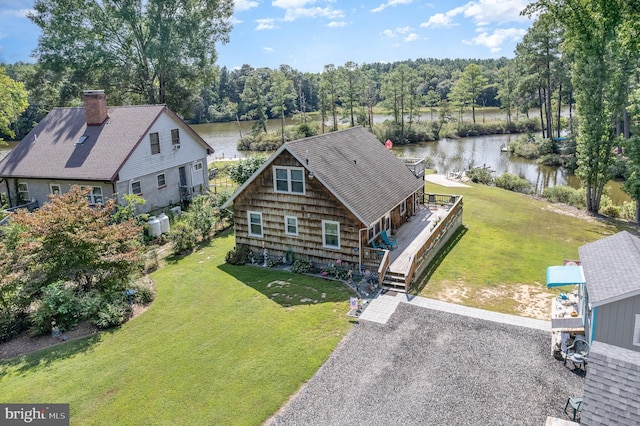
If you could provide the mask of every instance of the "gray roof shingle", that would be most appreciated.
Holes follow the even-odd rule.
[[[638,396],[640,392],[640,353],[600,342],[594,341],[591,346],[589,354],[588,373],[585,380],[583,409],[580,422],[587,425],[637,425],[640,414],[640,400]]]
[[[424,186],[423,180],[416,177],[403,162],[381,144],[374,135],[361,126],[285,143],[285,148],[295,157],[348,208],[368,226],[380,218],[414,192]]]
[[[100,126],[86,126],[85,108],[54,108],[0,163],[0,177],[42,178],[53,179],[92,180],[115,181],[120,168],[157,118],[165,110],[180,123],[201,143],[211,150],[213,149],[164,105],[108,107],[108,120]],[[89,136],[83,144],[75,144],[82,135]]]
[[[594,306],[601,305],[640,294],[640,239],[626,231],[618,233],[579,247],[579,253],[585,277],[590,303]]]

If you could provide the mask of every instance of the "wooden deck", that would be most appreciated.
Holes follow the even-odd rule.
[[[423,205],[413,217],[411,221],[404,224],[398,229],[395,235],[398,245],[398,247],[390,252],[391,262],[389,269],[390,273],[407,274],[411,266],[411,259],[427,241],[432,234],[434,228],[432,224],[436,218],[442,218],[447,215],[448,210],[441,208],[432,210]]]

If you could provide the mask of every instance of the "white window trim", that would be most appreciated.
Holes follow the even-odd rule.
[[[58,189],[58,195],[61,195],[62,193],[62,185],[60,184],[56,184],[50,183],[49,186],[50,190],[50,194],[55,194],[54,189],[54,187],[57,187]]]
[[[141,181],[139,180],[132,180],[130,183],[130,193],[133,194],[137,195],[139,196],[143,194],[141,183]],[[133,187],[134,183],[138,183],[140,188],[140,192],[139,193],[135,193],[133,189]]]
[[[324,248],[335,249],[340,249],[341,247],[340,234],[340,223],[336,221],[322,220],[322,240],[323,246]],[[335,246],[326,244],[326,225],[328,225],[329,224],[333,224],[337,225],[337,236],[338,244]]]
[[[150,149],[151,155],[154,155],[161,154],[162,150],[161,149],[161,145],[160,136],[159,132],[151,132],[150,134],[149,132]],[[153,143],[153,139],[152,135],[157,135],[158,143],[157,142],[158,152],[154,153],[153,151],[153,147],[155,144]]]
[[[163,172],[156,175],[156,181],[158,190],[159,189],[165,188],[167,187],[166,178],[166,173]],[[162,185],[160,185],[158,179],[160,176],[164,176],[164,184]]]
[[[294,216],[284,216],[285,234],[292,236],[298,236],[298,218]],[[292,218],[295,222],[295,233],[289,232],[289,225],[288,221]]]
[[[247,211],[247,213],[248,235],[254,237],[263,238],[264,236],[264,228],[263,217],[261,212],[253,211]],[[251,217],[252,214],[258,215],[260,219],[260,232],[262,233],[258,234],[252,233],[251,224],[252,226]]]
[[[407,211],[406,206],[407,201],[405,200],[403,200],[400,205],[400,213],[401,215],[405,215]]]
[[[634,334],[633,335],[633,345],[636,346],[640,346],[640,314],[635,314]]]
[[[30,200],[30,195],[29,191],[28,184],[24,182],[19,182],[17,185],[17,193],[19,197],[22,201],[29,202]],[[26,198],[22,198],[21,194],[26,194]],[[24,190],[19,189],[23,185],[24,189]]]
[[[193,163],[193,170],[196,171],[201,171],[203,169],[203,165],[202,161],[197,161]]]
[[[283,193],[301,195],[306,195],[305,169],[301,167],[275,166],[273,166],[272,172],[273,176],[273,184],[274,192],[279,193]],[[291,188],[292,188],[292,184],[291,173],[294,170],[298,170],[302,172],[302,192],[293,192]],[[287,184],[288,188],[286,191],[278,190],[277,185],[277,169],[282,169],[287,171]]]
[[[104,195],[101,186],[89,185],[85,185],[87,186],[81,186],[81,189],[84,189],[90,186],[92,188],[92,192],[91,192],[87,195],[89,202],[90,205],[103,205],[104,203]],[[96,202],[96,196],[95,191],[99,189],[99,195],[102,200],[100,203]]]

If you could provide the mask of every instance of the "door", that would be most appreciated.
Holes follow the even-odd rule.
[[[180,168],[179,166],[179,175],[180,185],[181,187],[186,186],[187,186],[186,171],[185,166],[181,166]]]
[[[187,181],[186,172],[185,166],[181,166],[179,169],[179,175],[180,193],[181,201],[187,201],[191,199],[191,193],[190,189],[187,185]]]

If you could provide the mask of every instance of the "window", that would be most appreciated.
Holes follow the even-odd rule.
[[[161,188],[166,187],[166,181],[165,174],[163,173],[158,175],[157,176],[157,184],[158,188]]]
[[[332,221],[326,221],[322,220],[323,240],[323,246],[329,248],[340,248],[339,228],[339,223]]]
[[[277,192],[284,192],[289,193],[304,194],[304,169],[298,168],[274,167],[274,190]]]
[[[92,187],[92,191],[87,195],[87,199],[88,199],[90,205],[96,205],[103,204],[103,198],[102,191],[101,187],[97,186],[93,186],[95,187]],[[80,188],[85,190],[86,185]]]
[[[285,216],[285,233],[288,235],[298,236],[298,222],[297,217],[289,216]]]
[[[141,182],[139,181],[134,181],[132,182],[131,183],[131,192],[132,194],[141,195],[142,193],[141,186]]]
[[[248,211],[248,219],[249,235],[262,238],[263,237],[262,214],[263,213],[257,212]]]
[[[634,331],[633,340],[633,345],[638,346],[640,346],[640,314],[636,314],[635,317]]]
[[[203,167],[203,163],[199,161],[194,163],[193,166],[194,171],[201,171]]]
[[[179,149],[180,147],[180,140],[179,129],[172,129],[171,131],[171,135],[172,145],[173,149]]]
[[[160,145],[159,134],[157,133],[150,133],[150,138],[151,154],[159,154],[160,152]]]
[[[406,200],[402,200],[404,201],[400,204],[400,213],[401,215],[405,215],[406,213]]]
[[[25,203],[29,201],[30,201],[30,197],[27,183],[18,183],[17,186],[17,190],[18,198],[20,203]]]
[[[50,184],[50,193],[54,195],[59,195],[62,193],[60,184]]]

